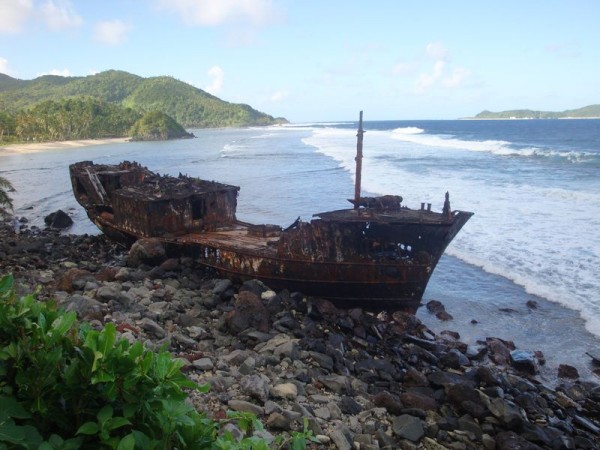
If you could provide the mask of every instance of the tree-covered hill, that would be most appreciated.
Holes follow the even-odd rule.
[[[194,137],[194,135],[188,132],[171,117],[159,111],[151,111],[144,114],[131,128],[129,133],[133,141],[137,141],[152,140],[150,141],[188,138]]]
[[[84,77],[64,77],[47,75],[31,80],[19,80],[0,74],[0,112],[14,113],[31,108],[41,102],[49,100],[58,101],[75,97],[90,97],[104,102],[116,104],[143,113],[150,111],[160,111],[170,116],[185,127],[216,127],[266,125],[286,122],[285,118],[276,118],[256,110],[247,105],[226,102],[202,90],[167,76],[145,78],[122,71],[111,70]]]
[[[570,118],[600,118],[600,105],[591,105],[580,108],[558,112],[540,111],[525,109],[501,111],[502,112],[482,111],[473,118],[478,119],[547,119]]]

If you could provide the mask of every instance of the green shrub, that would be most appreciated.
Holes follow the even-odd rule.
[[[221,423],[215,422],[200,413],[187,401],[186,389],[208,390],[208,385],[200,386],[190,381],[181,371],[183,363],[172,358],[168,352],[152,352],[139,343],[130,344],[126,339],[117,340],[115,326],[109,323],[100,332],[85,324],[78,324],[75,313],[60,311],[53,302],[38,302],[34,293],[18,298],[13,288],[14,278],[6,276],[0,279],[0,449],[95,449],[102,448],[122,450],[141,449],[268,449],[266,442],[251,435],[254,429],[262,429],[262,424],[253,416],[237,412],[230,417],[247,436],[238,442],[228,433],[219,433]],[[296,449],[304,448],[310,434],[305,428],[304,433],[295,433],[288,439],[277,439],[276,444]]]

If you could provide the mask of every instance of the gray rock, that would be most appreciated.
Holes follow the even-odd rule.
[[[65,212],[61,210],[57,210],[57,211],[49,214],[43,219],[46,225],[52,228],[63,229],[70,227],[73,223],[72,219]]]
[[[343,413],[340,407],[337,403],[333,402],[329,402],[328,404],[327,402],[327,408],[329,409],[331,417],[334,420],[338,420],[342,418],[343,414],[347,414],[348,413]]]
[[[250,328],[254,328],[259,331],[266,332],[269,330],[269,314],[264,305],[258,296],[249,291],[240,291],[233,310],[228,313],[225,318],[225,322],[230,330],[234,333],[239,333]]]
[[[496,450],[540,450],[542,448],[528,441],[520,436],[516,433],[512,431],[502,431],[496,435]]]
[[[239,372],[244,375],[248,375],[252,373],[255,370],[256,366],[256,359],[251,356],[247,358],[246,358],[239,368]]]
[[[96,298],[100,301],[104,303],[117,299],[121,291],[114,286],[109,285],[105,285],[100,287],[96,292]]]
[[[558,377],[560,378],[577,379],[579,378],[579,374],[578,370],[574,367],[570,365],[564,364],[560,364],[558,368]]]
[[[244,362],[250,355],[250,353],[248,350],[244,350],[236,349],[227,354],[219,356],[219,361],[222,361],[224,364],[238,366]]]
[[[339,403],[339,409],[343,414],[350,415],[356,415],[362,411],[362,406],[352,398],[344,395]]]
[[[352,439],[348,436],[349,432],[344,427],[340,426],[336,426],[331,432],[330,437],[333,442],[337,447],[338,450],[352,450]]]
[[[264,412],[263,408],[253,403],[246,401],[233,399],[228,402],[228,406],[232,409],[236,411],[249,412],[258,416],[262,416]]]
[[[421,421],[419,418],[406,414],[405,414],[392,418],[392,429],[395,435],[396,435],[403,439],[407,439],[413,442],[417,442],[424,437],[424,429]]]
[[[270,387],[269,385],[270,381],[268,377],[262,374],[255,374],[253,375],[248,375],[243,377],[240,382],[240,386],[242,390],[242,392],[249,396],[258,400],[262,403],[265,403],[268,399]]]
[[[349,391],[348,387],[349,385],[347,377],[338,375],[330,375],[326,376],[319,377],[318,381],[325,386],[331,391],[337,394],[347,393]]]
[[[208,336],[208,332],[203,328],[200,326],[193,325],[189,326],[189,324],[186,328],[188,332],[188,334],[191,338],[196,340],[205,338]]]
[[[158,323],[151,319],[146,317],[146,318],[141,319],[140,324],[141,328],[150,333],[156,337],[160,339],[166,337],[166,332]]]
[[[86,281],[83,287],[83,289],[85,292],[94,291],[98,289],[99,288],[99,284],[95,281]]]
[[[314,416],[318,418],[326,421],[330,419],[331,417],[331,413],[329,408],[325,407],[319,407],[314,410]]]
[[[291,421],[287,417],[282,414],[277,412],[272,412],[268,417],[266,421],[266,427],[271,430],[280,430],[287,431],[291,430]]]
[[[65,298],[59,305],[68,311],[72,311],[76,312],[77,316],[82,319],[99,318],[103,317],[108,311],[107,305],[89,297],[77,294],[75,294],[70,297]]]
[[[308,351],[308,358],[316,363],[320,367],[329,371],[333,370],[334,366],[333,359],[328,355],[318,352],[312,351]]]
[[[382,391],[374,395],[372,399],[373,404],[378,407],[384,408],[391,414],[397,415],[401,413],[404,408],[402,402],[398,396],[390,393],[386,391]]]
[[[454,348],[448,351],[441,359],[442,363],[451,368],[456,369],[460,368],[462,366],[470,366],[471,364],[469,359],[462,353],[458,349]]]
[[[197,343],[195,340],[188,336],[180,332],[174,332],[172,336],[173,340],[180,345],[185,348],[191,349],[195,349],[197,347]]]
[[[193,367],[198,370],[205,371],[212,371],[214,367],[214,365],[211,359],[207,357],[203,358],[200,358],[192,362]]]
[[[143,264],[152,265],[150,266],[158,265],[165,261],[166,257],[166,253],[163,245],[159,239],[155,238],[143,238],[135,242],[130,249],[127,258],[127,264],[131,267],[137,267]]]
[[[289,399],[295,399],[298,395],[298,390],[297,386],[293,383],[282,383],[276,385],[272,387],[270,391],[270,395],[276,398]]]
[[[278,346],[274,349],[273,354],[278,357],[283,358],[287,357],[293,360],[298,359],[300,354],[299,349],[298,342],[297,338],[293,340],[290,340]]]
[[[495,417],[501,421],[501,423],[509,429],[520,429],[525,420],[518,406],[508,401],[501,398],[494,398],[486,402],[488,408]]]
[[[221,279],[216,281],[215,285],[212,290],[212,293],[218,296],[220,296],[232,287],[233,283],[228,279]]]
[[[125,292],[121,291],[115,300],[122,306],[127,309],[129,309],[135,302],[135,300],[132,295],[127,292]]]
[[[516,369],[532,375],[536,374],[538,371],[537,364],[533,353],[521,350],[514,350],[510,352],[510,361],[513,367],[517,368]]]

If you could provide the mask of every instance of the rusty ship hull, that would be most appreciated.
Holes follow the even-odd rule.
[[[471,216],[471,212],[451,210],[448,192],[441,212],[433,212],[430,204],[419,209],[410,209],[403,205],[401,196],[360,197],[363,132],[361,111],[357,139],[355,196],[351,201],[353,208],[315,214],[309,222],[298,220],[285,229],[277,225],[256,225],[236,220],[236,212],[239,187],[180,175],[176,177],[162,176],[134,162],[125,161],[115,165],[103,165],[85,161],[70,165],[70,176],[75,198],[85,209],[89,218],[108,236],[127,245],[143,238],[158,238],[170,254],[191,256],[199,263],[234,281],[258,279],[274,289],[286,289],[329,299],[342,306],[383,307],[416,312],[429,280],[443,252]]]
[[[381,306],[416,311],[431,275],[446,247],[471,216],[470,212],[455,211],[435,212],[425,208],[409,209],[397,203],[379,202],[377,198],[361,207],[317,214],[310,222],[298,221],[285,230],[275,225],[255,225],[236,220],[235,215],[238,187],[183,176],[175,177],[161,176],[136,163],[124,162],[117,165],[100,165],[85,161],[69,166],[75,198],[85,209],[89,218],[108,236],[126,245],[142,238],[156,238],[162,241],[170,253],[191,256],[199,263],[214,270],[222,276],[238,281],[257,278],[274,289],[298,290],[308,295],[323,297],[343,305]]]

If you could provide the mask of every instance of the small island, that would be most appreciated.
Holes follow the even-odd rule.
[[[178,123],[172,118],[163,112],[157,111],[152,111],[147,113],[134,124],[129,133],[132,141],[151,141],[190,138],[194,137],[194,133],[189,133]]]
[[[600,118],[600,105],[591,105],[581,108],[563,111],[559,112],[541,111],[526,109],[509,110],[498,112],[494,112],[485,110],[474,116],[466,119],[554,119],[583,119]]]

